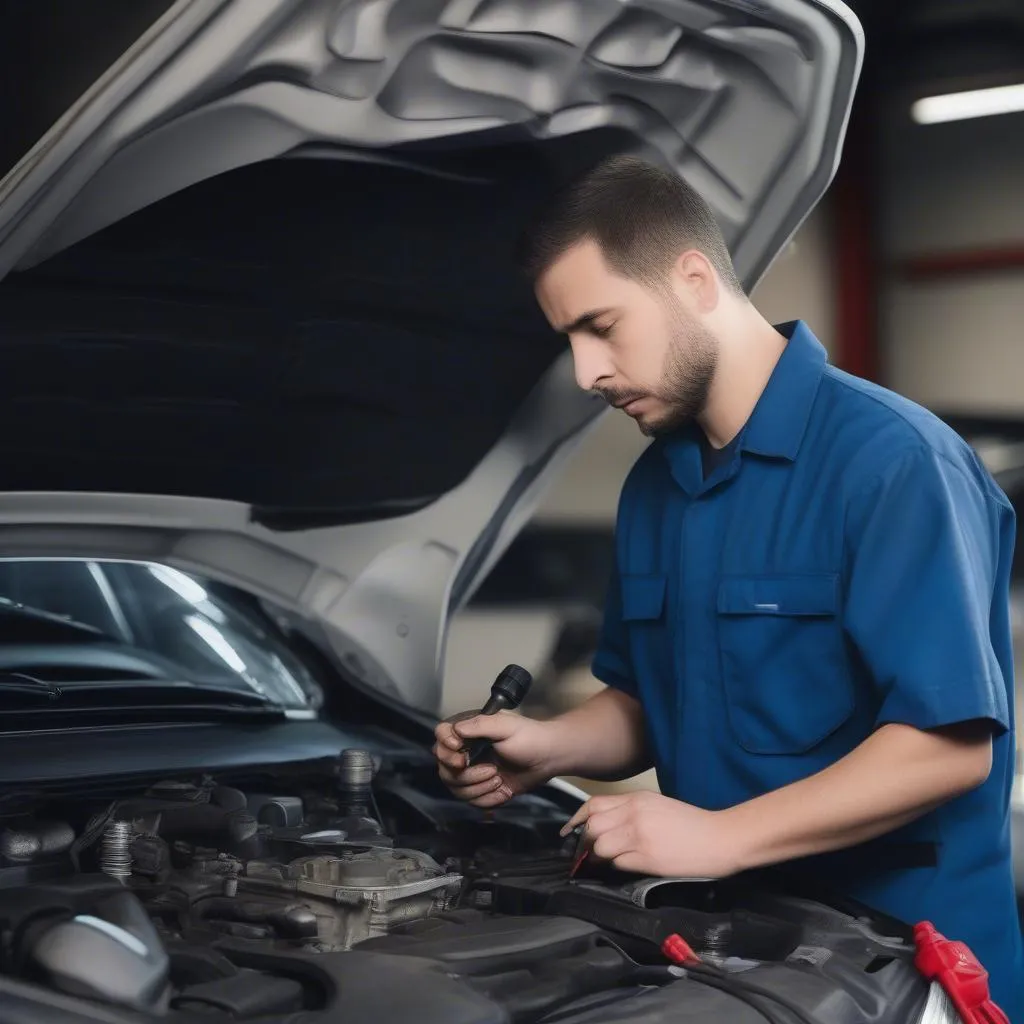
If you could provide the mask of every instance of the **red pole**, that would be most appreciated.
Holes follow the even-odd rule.
[[[1024,270],[1024,246],[1008,246],[1001,248],[949,251],[916,256],[899,261],[895,268],[898,274],[910,281],[929,281],[945,277]]]
[[[832,359],[835,364],[851,373],[877,382],[879,377],[878,315],[875,246],[876,197],[875,192],[874,142],[869,101],[863,93],[855,100],[839,167],[832,188],[836,244],[836,351]]]

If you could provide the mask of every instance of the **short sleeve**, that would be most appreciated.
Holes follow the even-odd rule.
[[[623,618],[621,580],[616,561],[610,577],[605,603],[604,616],[597,649],[592,664],[592,673],[600,681],[631,696],[637,695],[629,654],[627,627]]]
[[[1009,728],[1007,685],[996,645],[1007,660],[998,622],[1005,622],[1012,529],[1005,528],[1013,509],[999,500],[969,468],[961,468],[924,446],[896,458],[847,508],[846,531],[849,563],[844,612],[845,627],[877,687],[880,705],[876,724],[901,723],[924,729],[987,718],[999,735]]]

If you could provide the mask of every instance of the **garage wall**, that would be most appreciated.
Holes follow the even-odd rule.
[[[785,251],[778,257],[753,293],[752,300],[766,318],[774,324],[802,318],[830,352],[835,352],[836,325],[835,321],[836,289],[834,250],[835,236],[830,195],[827,194],[801,227]]]
[[[882,339],[884,383],[931,408],[1024,415],[1024,268],[980,272],[917,282],[901,278],[893,265],[903,259],[948,251],[1024,247],[1024,113],[928,126],[915,125],[902,107],[887,112],[882,141],[882,179],[881,244],[887,267],[882,297]]]

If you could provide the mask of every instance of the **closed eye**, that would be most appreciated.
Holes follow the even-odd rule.
[[[603,339],[607,339],[611,334],[615,325],[614,323],[609,325],[592,325],[591,330],[594,335]]]

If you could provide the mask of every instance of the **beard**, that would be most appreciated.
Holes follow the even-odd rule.
[[[672,433],[695,420],[705,409],[717,367],[718,349],[715,337],[704,327],[689,316],[674,297],[670,296],[666,301],[669,306],[671,338],[660,380],[655,387],[644,392],[607,389],[601,389],[602,396],[611,404],[620,406],[635,399],[649,397],[656,399],[663,408],[651,417],[637,417],[638,427],[645,436],[654,437]]]

